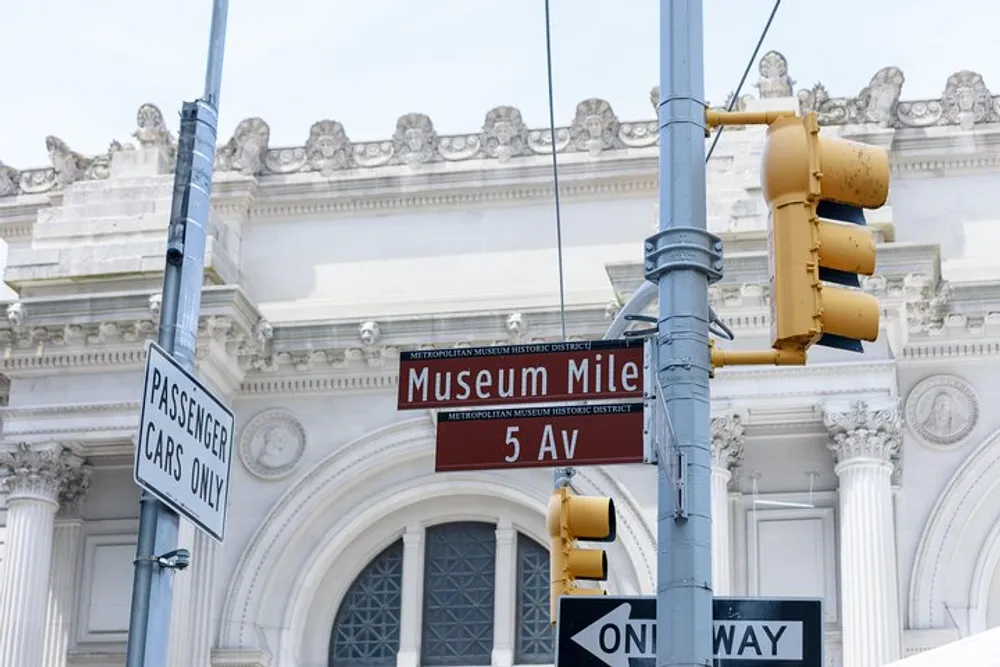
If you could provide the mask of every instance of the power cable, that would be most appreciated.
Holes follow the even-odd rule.
[[[760,49],[769,30],[778,9],[782,0],[776,0],[775,4],[765,25],[754,50],[748,62],[738,85],[729,103],[727,111],[732,111],[739,98],[740,93],[752,68]],[[716,132],[715,136],[706,156],[706,163],[709,161],[718,143],[725,126],[720,126]]]
[[[739,99],[740,94],[774,19],[782,0],[776,0],[771,12],[758,40],[753,52],[749,59],[739,82],[728,104],[727,111],[732,111]],[[709,329],[710,333],[730,341],[734,340],[735,336],[731,329],[718,317],[714,310],[710,308],[710,320]],[[725,126],[720,126],[716,132],[711,145],[706,155],[706,165],[710,159],[721,137],[722,132]]]
[[[545,0],[545,27],[549,116],[549,122],[554,188],[557,243],[557,253],[559,284],[560,310],[562,337],[564,341],[568,339],[566,317],[564,271],[560,195],[560,190],[556,141],[556,132],[554,116],[554,104],[550,9],[549,0]]]

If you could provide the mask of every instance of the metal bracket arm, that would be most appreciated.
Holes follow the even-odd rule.
[[[165,553],[160,556],[142,557],[138,557],[134,559],[134,565],[143,562],[150,562],[162,568],[166,569],[185,570],[191,563],[190,552],[186,549],[177,549]]]
[[[662,231],[646,239],[645,244],[645,278],[655,283],[661,275],[679,269],[692,269],[702,272],[707,276],[709,285],[719,281],[723,275],[723,245],[720,238],[703,229],[691,227],[677,227]]]
[[[796,115],[794,111],[786,110],[779,110],[748,112],[740,112],[720,111],[710,109],[706,111],[706,125],[711,128],[722,126],[763,125],[768,125],[781,118]]]
[[[710,360],[712,371],[720,367],[742,365],[806,365],[806,357],[805,349],[795,348],[780,348],[768,350],[752,351],[727,351],[716,348],[714,339],[710,343]]]

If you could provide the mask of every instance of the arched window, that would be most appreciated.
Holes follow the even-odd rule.
[[[390,667],[395,665],[398,650],[402,593],[403,540],[399,539],[387,548],[367,565],[354,581],[340,605],[331,637],[330,665],[340,667]]]
[[[395,667],[404,609],[419,619],[420,667],[488,667],[492,663],[497,635],[497,597],[506,595],[513,608],[513,627],[503,628],[498,636],[509,637],[515,665],[553,663],[554,628],[549,621],[549,550],[526,535],[513,533],[508,527],[504,542],[498,545],[496,524],[481,522],[456,522],[427,527],[421,535],[422,557],[413,561],[422,563],[422,599],[415,599],[416,591],[403,586],[403,565],[409,546],[398,540],[373,559],[357,577],[342,600],[331,632],[329,667]]]

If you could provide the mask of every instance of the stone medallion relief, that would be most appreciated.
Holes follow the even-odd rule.
[[[288,411],[280,409],[272,409],[257,414],[243,429],[239,445],[239,455],[246,469],[257,477],[267,480],[277,480],[285,477],[293,471],[303,456],[306,441],[304,429],[297,419]]]
[[[950,449],[966,438],[976,425],[979,414],[978,400],[972,387],[959,377],[948,375],[936,375],[924,379],[911,390],[905,404],[906,423],[913,434],[923,443],[934,448]]]

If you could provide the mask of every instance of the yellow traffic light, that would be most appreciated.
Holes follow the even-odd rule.
[[[882,207],[888,198],[890,171],[887,153],[882,148],[845,140],[822,137],[815,112],[802,117],[787,115],[771,121],[768,128],[761,175],[763,194],[770,208],[769,241],[772,349],[803,352],[814,344],[862,352],[861,341],[876,341],[879,327],[879,300],[858,290],[835,287],[824,282],[860,288],[858,276],[875,273],[876,250],[861,209]]]
[[[606,552],[602,549],[583,549],[578,547],[578,540],[601,542],[610,542],[616,539],[616,516],[612,498],[576,496],[566,487],[560,487],[553,492],[548,505],[548,528],[551,540],[550,559],[551,594],[550,601],[550,616],[552,624],[556,623],[558,612],[558,598],[563,595],[604,595],[604,590],[579,588],[575,583],[579,580],[603,581],[607,579],[608,565]]]

